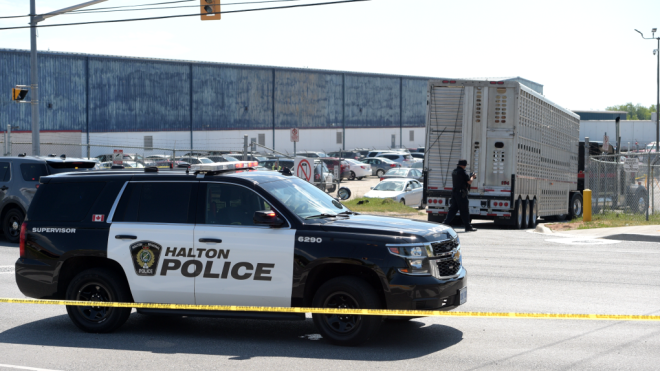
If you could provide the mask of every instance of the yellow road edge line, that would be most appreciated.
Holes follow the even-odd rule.
[[[269,307],[247,306],[177,304],[141,303],[102,302],[84,301],[26,299],[0,298],[0,303],[29,304],[106,307],[152,309],[172,309],[195,310],[265,312],[291,313],[339,314],[352,315],[410,316],[421,317],[467,317],[553,319],[592,320],[635,321],[660,321],[660,315],[622,315],[588,314],[535,313],[495,312],[475,312],[411,310],[360,309],[318,308],[296,307]]]

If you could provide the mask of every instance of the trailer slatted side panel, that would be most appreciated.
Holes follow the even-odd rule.
[[[526,87],[521,88],[519,101],[518,140],[516,195],[535,195],[539,200],[538,216],[556,215],[564,214],[568,208],[569,192],[577,189],[576,177],[577,171],[577,152],[579,125],[579,119],[571,116],[549,103]]]
[[[428,169],[428,185],[437,186],[439,190],[452,187],[452,181],[451,174],[461,156],[463,113],[465,101],[465,87],[447,87],[433,87],[429,98],[427,135],[428,141],[426,148],[427,159],[425,165]]]

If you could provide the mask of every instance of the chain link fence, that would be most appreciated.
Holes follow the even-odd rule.
[[[585,167],[585,189],[592,190],[592,210],[594,214],[610,212],[636,214],[651,214],[660,213],[660,161],[655,153],[624,153],[617,155],[608,155],[590,156]]]

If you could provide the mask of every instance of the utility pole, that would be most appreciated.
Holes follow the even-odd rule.
[[[655,147],[655,158],[654,163],[658,161],[658,157],[660,154],[660,36],[655,38],[655,33],[657,32],[657,28],[653,28],[651,32],[653,37],[649,38],[644,37],[643,33],[635,29],[635,31],[639,33],[643,39],[657,39],[658,48],[654,50],[654,54],[657,58],[657,84],[656,117],[656,139],[654,149]],[[650,193],[652,189],[653,179],[649,179],[650,175],[650,170],[651,156],[650,151],[647,155],[647,159],[649,163],[649,174],[647,174],[647,184],[648,190]],[[648,194],[647,199],[647,203],[653,199]],[[647,206],[647,221],[648,219],[648,204]]]
[[[85,7],[97,4],[108,0],[95,0],[73,6],[42,15],[37,15],[36,10],[36,0],[30,0],[30,37],[31,48],[30,67],[31,119],[32,141],[32,156],[40,156],[40,126],[38,90],[38,67],[37,44],[37,24],[46,19],[52,17]]]

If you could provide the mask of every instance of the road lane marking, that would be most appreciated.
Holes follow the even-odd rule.
[[[0,368],[10,368],[27,370],[38,371],[59,371],[57,370],[47,369],[30,367],[22,366],[10,365],[4,364],[0,364]]]

